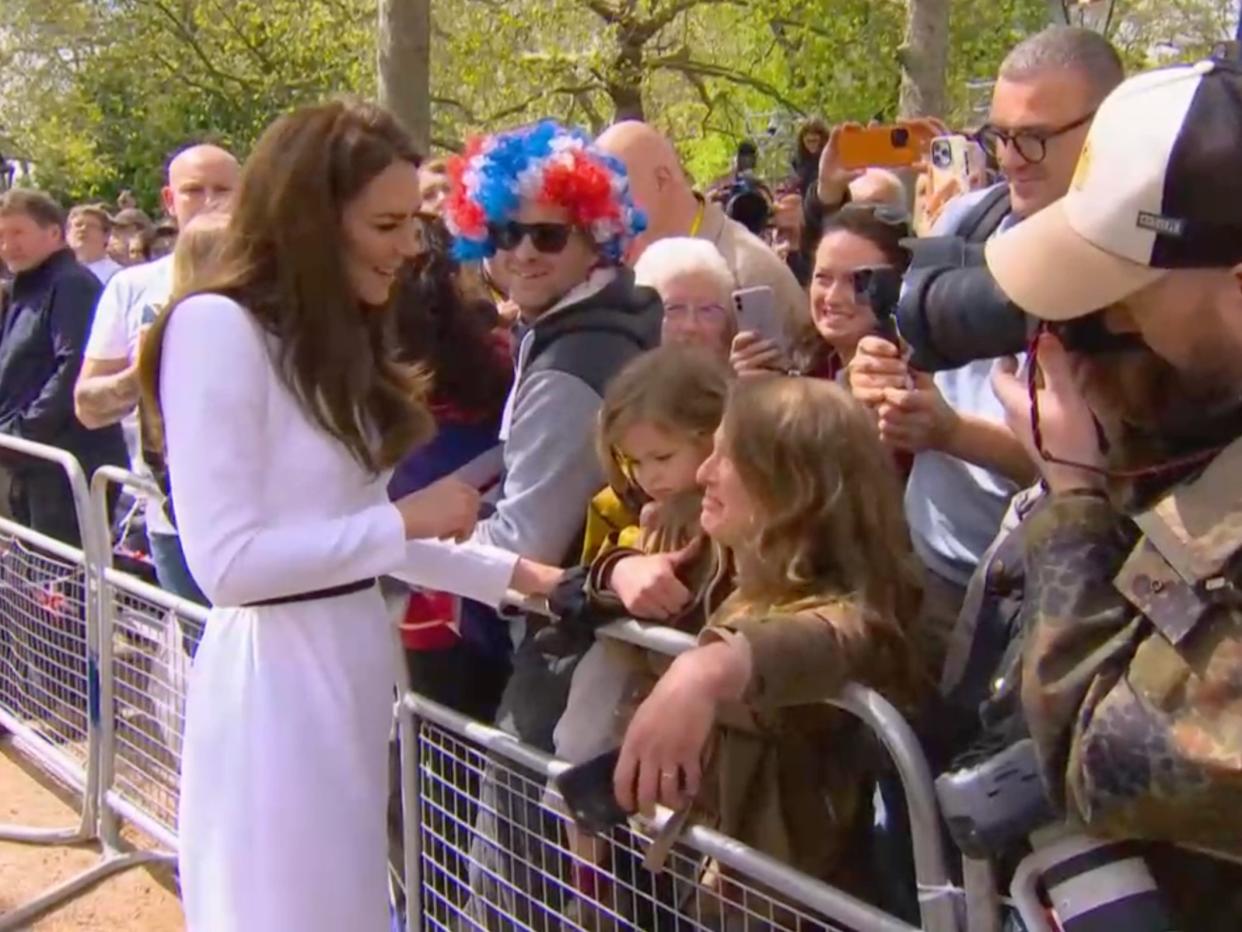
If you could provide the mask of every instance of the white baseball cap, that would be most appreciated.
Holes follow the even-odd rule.
[[[1106,308],[1161,278],[1171,269],[1231,268],[1242,262],[1242,71],[1233,63],[1215,60],[1151,71],[1124,82],[1103,102],[1094,120],[1067,196],[988,242],[985,261],[1000,287],[1013,302],[1031,315],[1051,321],[1069,320]]]

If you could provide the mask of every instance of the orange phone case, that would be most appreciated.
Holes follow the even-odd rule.
[[[842,131],[839,140],[839,152],[843,168],[851,170],[862,169],[871,167],[902,168],[908,167],[924,159],[931,140],[935,136],[927,129],[920,126],[897,124],[854,129],[847,128]]]

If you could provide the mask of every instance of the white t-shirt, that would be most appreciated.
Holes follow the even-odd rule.
[[[136,358],[139,338],[143,327],[150,324],[171,296],[172,284],[171,280],[172,258],[167,256],[153,262],[121,269],[107,283],[98,303],[84,355],[87,359],[131,362]],[[121,421],[134,471],[148,474],[142,459],[137,414],[135,410]],[[148,533],[175,534],[175,529],[165,514],[162,502],[150,501],[146,511]]]
[[[106,285],[112,277],[124,267],[108,256],[90,263],[85,263],[86,267],[98,278],[100,282]]]
[[[171,255],[153,262],[122,269],[108,281],[97,306],[85,353],[86,358],[98,360],[124,360],[128,363],[136,357],[136,349],[142,326],[153,322],[155,316],[171,295]]]
[[[965,587],[996,535],[1018,485],[999,473],[931,449],[916,455],[905,495],[906,514],[914,550],[927,567],[941,576]],[[958,369],[938,372],[933,378],[945,401],[957,412],[1004,425],[1006,412],[990,387],[994,360],[976,360]],[[936,226],[934,235],[951,235],[991,189],[960,196],[946,207]],[[1019,221],[1010,213],[1002,222],[998,232],[1004,231]]]

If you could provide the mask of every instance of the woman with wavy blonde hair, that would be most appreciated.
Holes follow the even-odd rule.
[[[615,778],[618,800],[629,808],[648,808],[657,801],[676,810],[694,802],[699,816],[730,835],[815,876],[853,887],[844,853],[864,811],[870,768],[854,721],[824,704],[850,682],[864,683],[905,707],[919,695],[923,678],[909,644],[920,600],[917,568],[902,515],[902,500],[892,458],[879,442],[866,411],[840,386],[817,380],[768,377],[736,384],[710,456],[698,474],[705,491],[700,525],[709,537],[732,556],[735,590],[712,614],[696,648],[676,659],[629,724]]]

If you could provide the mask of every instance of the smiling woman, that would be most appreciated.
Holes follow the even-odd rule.
[[[550,581],[517,557],[493,547],[445,543],[469,535],[477,519],[478,492],[450,479],[390,503],[385,489],[389,468],[432,430],[418,379],[392,355],[386,309],[397,270],[417,249],[413,218],[419,203],[418,156],[390,114],[373,106],[339,102],[292,112],[267,130],[247,164],[214,269],[171,303],[154,325],[141,355],[146,403],[161,414],[169,474],[187,562],[212,605],[188,697],[180,815],[182,892],[191,932],[246,929],[385,930],[385,748],[391,709],[394,640],[375,578],[388,575],[496,605],[510,586],[529,592]]]
[[[387,302],[398,271],[417,248],[412,242],[413,232],[409,213],[393,208],[418,203],[420,198],[419,177],[411,162],[397,161],[389,165],[366,186],[358,196],[348,203],[342,213],[342,231],[344,240],[346,270],[351,286],[367,305],[382,306]]]

